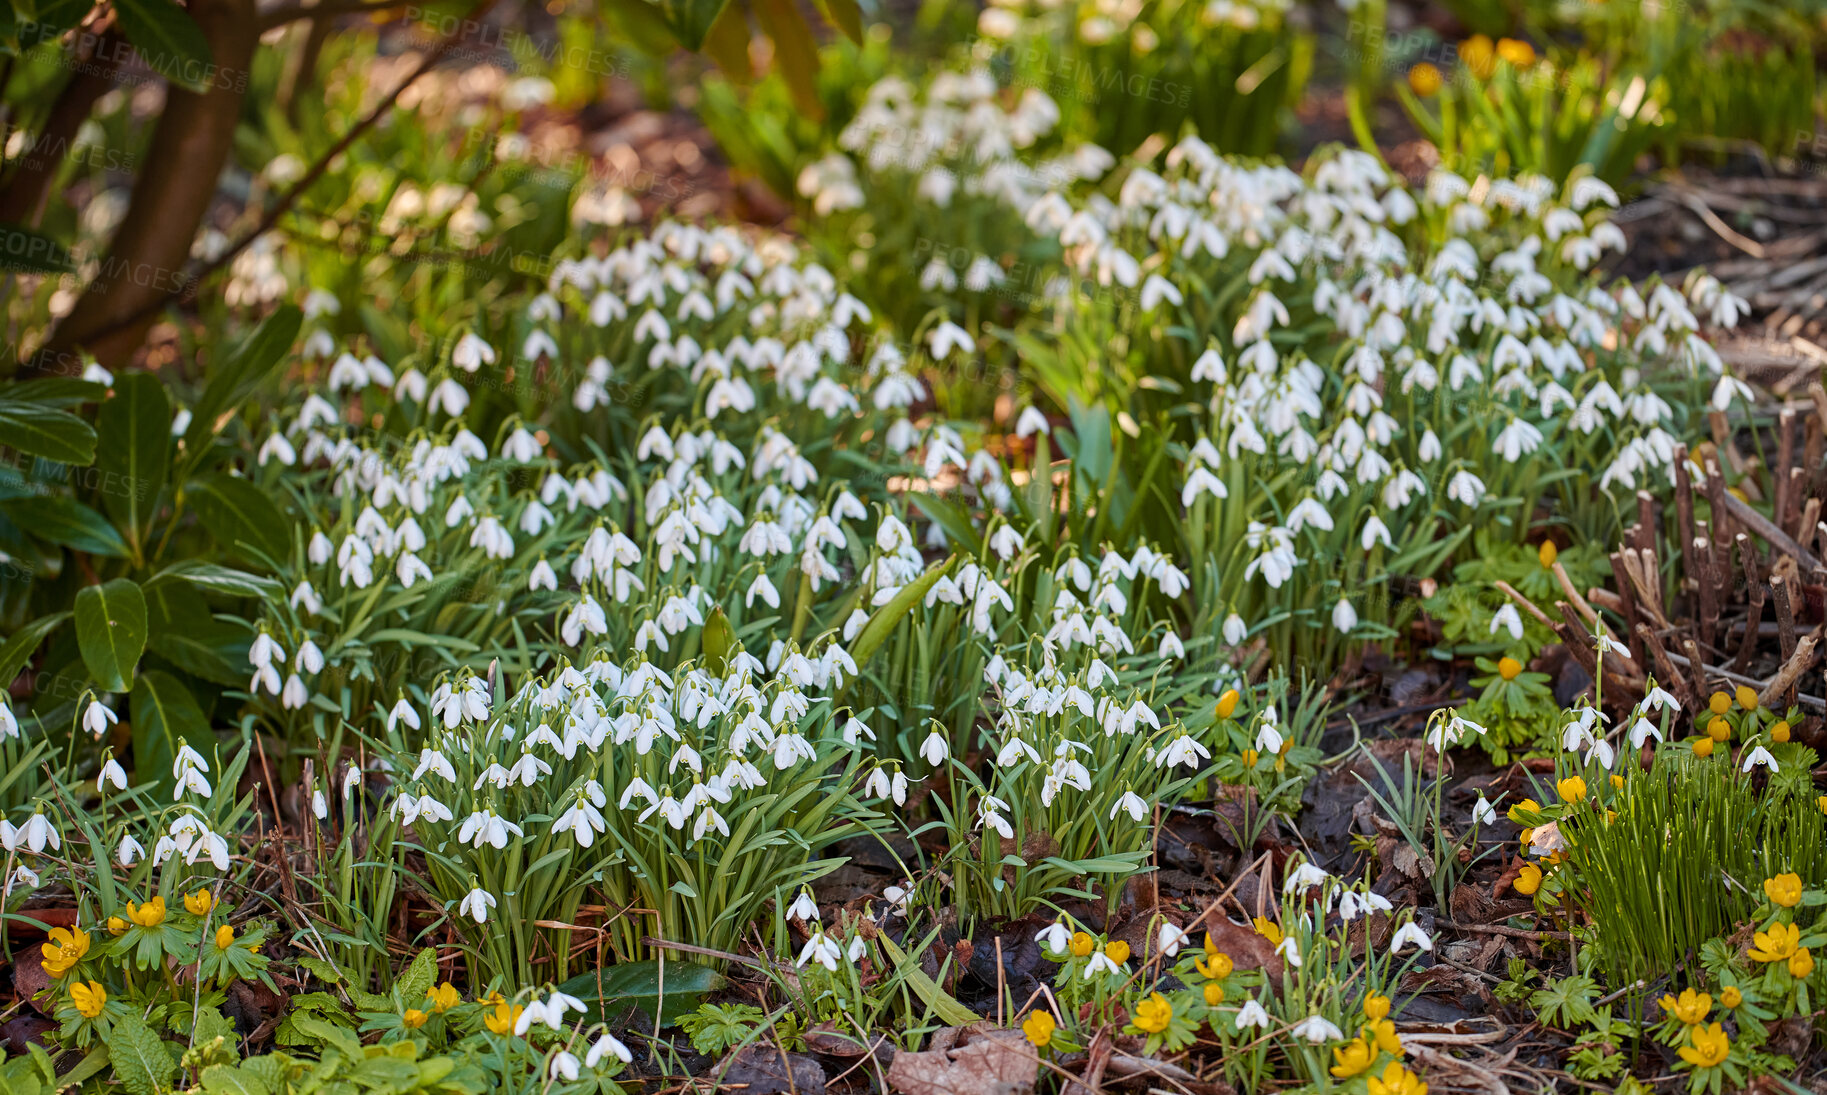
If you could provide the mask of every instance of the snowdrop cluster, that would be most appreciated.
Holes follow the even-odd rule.
[[[1617,196],[1594,178],[1576,177],[1560,195],[1541,177],[1468,181],[1441,170],[1413,192],[1366,154],[1342,151],[1302,176],[1285,168],[1232,162],[1190,135],[1169,150],[1162,170],[1139,165],[1125,175],[1116,200],[1052,191],[1027,206],[1027,224],[1062,246],[1068,267],[1085,282],[1123,291],[1068,298],[1069,322],[1117,331],[1132,301],[1169,331],[1194,330],[1189,394],[1203,409],[1183,452],[1181,503],[1219,516],[1235,482],[1251,483],[1246,526],[1216,528],[1221,551],[1242,540],[1243,583],[1278,591],[1317,559],[1323,569],[1305,580],[1351,595],[1346,576],[1375,551],[1407,547],[1391,530],[1428,530],[1430,516],[1466,521],[1517,494],[1536,498],[1540,476],[1574,459],[1599,467],[1598,491],[1625,491],[1672,476],[1675,448],[1688,426],[1666,394],[1690,384],[1713,387],[1716,408],[1744,394],[1698,330],[1735,323],[1745,304],[1711,278],[1695,278],[1685,294],[1671,285],[1602,287],[1587,273],[1604,251],[1623,248],[1623,235],[1604,215]],[[1233,305],[1217,317],[1188,303],[1209,285],[1237,284]],[[1364,616],[1356,606],[1329,600],[1333,626],[1350,633]]]

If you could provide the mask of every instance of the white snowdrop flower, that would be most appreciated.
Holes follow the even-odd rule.
[[[326,819],[328,814],[327,802],[321,790],[313,788],[312,793],[312,803],[311,807],[313,815],[320,820]]]
[[[1404,924],[1394,935],[1390,944],[1390,954],[1397,954],[1407,945],[1412,945],[1424,951],[1433,951],[1433,941],[1419,925],[1411,921]]]
[[[110,727],[118,723],[118,716],[108,707],[97,700],[92,700],[85,708],[82,720],[82,725],[85,731],[98,738],[104,735]]]
[[[1130,790],[1125,790],[1113,806],[1108,817],[1113,821],[1119,812],[1127,812],[1135,822],[1140,822],[1147,816],[1149,808],[1147,802]]]
[[[1188,933],[1180,927],[1169,922],[1163,922],[1160,927],[1157,936],[1157,944],[1162,953],[1171,958],[1177,955],[1179,951],[1189,938]]]
[[[1755,396],[1749,386],[1742,381],[1729,375],[1722,375],[1716,385],[1711,398],[1711,405],[1714,410],[1723,411],[1729,407],[1735,398],[1749,404],[1755,402]]]
[[[1299,892],[1315,887],[1323,887],[1331,877],[1328,873],[1309,862],[1303,862],[1284,879],[1283,894],[1289,894]]]
[[[1102,973],[1120,977],[1126,974],[1126,966],[1113,961],[1102,947],[1092,951],[1083,974],[1083,980],[1090,980]]]
[[[1479,504],[1485,492],[1485,485],[1478,477],[1466,470],[1460,470],[1450,479],[1446,494],[1449,499],[1459,501],[1468,506],[1475,507]]]
[[[1065,924],[1057,921],[1047,925],[1033,936],[1036,942],[1044,943],[1051,954],[1058,956],[1067,954],[1071,932]]]
[[[1372,513],[1367,519],[1359,541],[1362,549],[1368,553],[1376,543],[1380,542],[1386,547],[1393,547],[1390,531],[1387,526],[1376,514]]]
[[[458,909],[459,915],[471,915],[478,924],[487,922],[489,911],[497,906],[497,899],[481,887],[475,887],[461,901]]]
[[[553,1080],[574,1081],[578,1079],[580,1074],[580,1063],[577,1057],[567,1051],[561,1050],[552,1057],[548,1071],[549,1078]]]
[[[1160,644],[1158,655],[1160,659],[1165,660],[1172,658],[1185,659],[1185,652],[1183,644],[1178,635],[1171,631],[1164,634]]]
[[[468,332],[461,337],[453,348],[451,358],[453,364],[467,372],[474,373],[484,364],[493,365],[497,359],[496,351],[486,342],[473,332]]]
[[[24,824],[14,828],[8,824],[0,828],[0,843],[11,853],[23,847],[36,854],[41,854],[48,845],[53,851],[61,849],[61,838],[42,811],[32,814]]]
[[[557,579],[556,574],[546,559],[541,558],[531,570],[528,581],[529,591],[537,591],[542,588],[551,591],[555,591],[557,587]]]
[[[965,330],[949,320],[943,320],[928,336],[930,350],[934,360],[943,360],[955,350],[961,350],[966,354],[974,353],[976,349],[975,341]]]
[[[925,740],[920,749],[920,756],[930,765],[937,767],[943,765],[949,756],[949,747],[947,739],[935,728]]]
[[[21,733],[17,720],[4,697],[0,695],[0,740],[20,738]]]
[[[1497,819],[1496,811],[1490,801],[1480,794],[1472,812],[1473,821],[1477,824],[1495,824]]]
[[[1247,638],[1248,632],[1247,626],[1239,614],[1231,613],[1226,618],[1223,624],[1222,631],[1224,641],[1231,646],[1238,646]]]
[[[1347,634],[1358,624],[1357,614],[1347,598],[1341,597],[1336,603],[1330,616],[1334,626],[1340,633]]]
[[[632,1053],[622,1042],[605,1030],[593,1044],[585,1059],[586,1066],[595,1070],[606,1058],[613,1057],[625,1064],[632,1062]]]
[[[1767,766],[1772,773],[1780,771],[1780,767],[1771,753],[1763,745],[1757,745],[1745,759],[1741,771],[1748,773],[1752,767],[1759,765]]]
[[[1316,1045],[1343,1040],[1343,1032],[1335,1025],[1320,1015],[1313,1014],[1291,1028],[1290,1034]]]
[[[819,910],[809,891],[802,890],[795,900],[789,907],[786,914],[787,919],[810,923],[817,922],[820,918]]]
[[[1173,766],[1184,764],[1190,768],[1198,768],[1201,760],[1209,759],[1209,751],[1189,735],[1183,732],[1165,749],[1155,756],[1155,764],[1156,768]]]
[[[1651,688],[1645,697],[1643,710],[1647,711],[1652,706],[1677,712],[1681,711],[1681,706],[1676,698],[1664,690],[1658,685]]]
[[[96,789],[98,793],[104,792],[105,786],[111,784],[118,790],[125,790],[127,786],[126,773],[118,761],[110,756],[103,766],[97,778]]]
[[[796,961],[796,966],[803,967],[810,961],[816,961],[829,971],[835,972],[842,954],[842,950],[837,942],[825,936],[822,930],[816,930],[802,949]]]
[[[1594,636],[1596,649],[1601,653],[1614,653],[1628,660],[1632,659],[1628,648],[1608,634],[1600,632]]]
[[[1276,948],[1276,952],[1291,968],[1299,968],[1302,964],[1302,956],[1296,939],[1291,935],[1284,938]]]
[[[1633,749],[1641,749],[1644,743],[1652,737],[1659,742],[1664,741],[1663,736],[1659,729],[1645,717],[1639,716],[1633,724],[1630,731],[1630,742]]]
[[[1488,629],[1489,633],[1495,635],[1500,629],[1508,633],[1513,640],[1522,640],[1524,633],[1524,626],[1516,606],[1512,603],[1504,603],[1494,615]]]
[[[1244,1004],[1240,1009],[1235,1019],[1235,1029],[1240,1032],[1251,1027],[1267,1031],[1272,1025],[1271,1018],[1261,1004],[1252,996],[1247,998]]]
[[[129,867],[145,857],[145,851],[142,845],[130,834],[124,834],[116,850],[115,859],[117,864],[122,867]]]

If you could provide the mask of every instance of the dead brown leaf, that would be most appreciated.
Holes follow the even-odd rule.
[[[935,1048],[920,1053],[897,1053],[887,1075],[890,1086],[906,1095],[1022,1095],[1033,1090],[1038,1077],[1039,1059],[1036,1051],[1017,1030],[949,1028],[934,1037]]]

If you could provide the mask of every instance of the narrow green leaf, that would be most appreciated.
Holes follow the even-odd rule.
[[[281,362],[296,340],[303,315],[295,306],[285,305],[275,311],[219,365],[211,369],[208,383],[193,410],[193,418],[184,440],[189,468],[200,460],[224,413],[242,405],[273,369]]]
[[[931,567],[919,578],[905,587],[872,615],[859,634],[856,642],[850,649],[851,657],[860,669],[886,640],[902,619],[910,614],[931,588],[951,567],[959,557],[955,555]]]
[[[965,1026],[982,1018],[960,1003],[922,971],[884,932],[876,936],[898,971],[905,970],[905,980],[919,998],[948,1026]]]

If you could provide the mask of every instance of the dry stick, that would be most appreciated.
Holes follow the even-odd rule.
[[[1788,524],[1789,508],[1793,500],[1791,472],[1794,468],[1794,429],[1795,415],[1793,410],[1785,408],[1778,413],[1777,463],[1773,475],[1775,495],[1773,509],[1777,526],[1786,528]]]
[[[1798,644],[1794,654],[1782,667],[1760,694],[1759,701],[1763,706],[1774,708],[1778,699],[1786,693],[1793,693],[1796,681],[1815,661],[1822,628],[1817,628],[1814,632],[1802,638]],[[1805,699],[1808,697],[1795,697],[1792,699]]]
[[[469,29],[478,24],[498,0],[481,0],[460,22],[456,30],[442,39],[404,80],[315,162],[311,167],[266,213],[255,227],[222,253],[202,267],[194,277],[181,279],[179,285],[162,295],[153,297],[142,307],[91,333],[86,341],[92,342],[127,328],[168,305],[195,298],[199,286],[211,275],[229,264],[277,223],[329,169],[331,163],[350,147],[391,109],[403,93],[440,62],[456,47]]]
[[[1497,924],[1487,925],[1466,924],[1446,919],[1437,919],[1436,923],[1460,931],[1500,935],[1534,941],[1571,941],[1572,937],[1569,932],[1561,932],[1519,929]]]
[[[1623,553],[1627,549],[1621,546],[1619,551],[1610,553],[1608,560],[1618,591],[1619,602],[1617,609],[1625,622],[1626,634],[1629,639],[1633,657],[1640,659],[1643,651],[1630,627],[1637,618],[1639,612],[1637,595],[1629,576]]]
[[[1811,572],[1822,567],[1822,561],[1809,550],[1748,504],[1728,492],[1721,491],[1722,507],[1733,519],[1741,523],[1776,549],[1795,558],[1805,571]]]
[[[1633,545],[1640,550],[1653,548],[1659,523],[1656,519],[1654,498],[1647,490],[1639,490],[1637,494],[1638,512],[1638,521],[1633,533]]]
[[[1700,568],[1693,574],[1698,587],[1700,641],[1711,648],[1713,643],[1714,631],[1719,614],[1716,587],[1710,572],[1712,556],[1708,537],[1698,536],[1694,542],[1694,553],[1696,565]]]
[[[1758,640],[1758,628],[1761,621],[1765,598],[1765,588],[1759,574],[1761,562],[1747,535],[1740,533],[1737,538],[1746,579],[1749,599],[1745,633],[1737,654],[1732,663],[1733,670],[1742,673],[1748,668]]]
[[[1785,576],[1772,574],[1771,589],[1777,618],[1780,647],[1782,658],[1786,661],[1794,654],[1797,640],[1792,600],[1789,583]]]
[[[1677,511],[1677,538],[1682,556],[1682,584],[1696,574],[1693,544],[1695,535],[1692,491],[1686,445],[1676,445],[1674,462]]]

